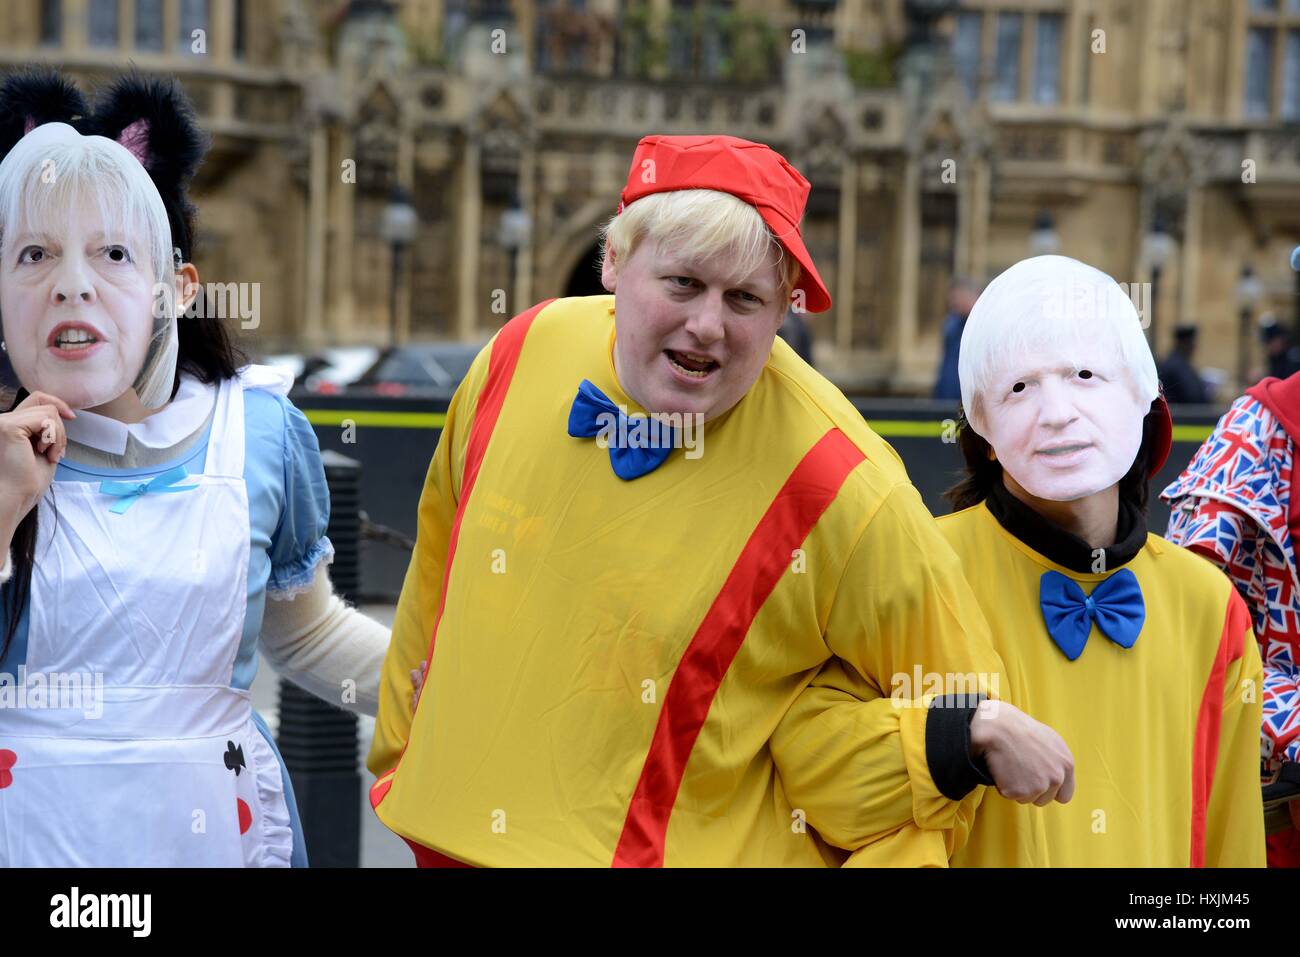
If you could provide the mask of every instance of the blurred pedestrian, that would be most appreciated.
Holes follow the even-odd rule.
[[[960,344],[967,318],[980,292],[979,285],[964,277],[957,277],[951,284],[948,297],[948,306],[943,329],[943,354],[933,392],[934,399],[960,400],[961,394],[958,366]]]
[[[813,339],[809,323],[802,313],[791,308],[787,312],[782,324],[777,333],[810,367],[815,367],[813,359]]]
[[[1300,370],[1300,348],[1294,344],[1290,335],[1272,314],[1267,314],[1260,319],[1260,338],[1265,350],[1268,376],[1284,380]]]
[[[1197,343],[1198,331],[1194,325],[1180,324],[1175,330],[1175,346],[1159,365],[1159,376],[1167,402],[1174,404],[1204,404],[1210,401],[1206,384],[1194,366],[1192,360]]]

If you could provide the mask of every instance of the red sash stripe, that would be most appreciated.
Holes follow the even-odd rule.
[[[758,612],[791,564],[793,551],[801,545],[853,469],[866,458],[839,429],[831,429],[806,453],[774,498],[748,540],[690,642],[670,681],[655,732],[633,795],[613,861],[613,866],[662,866],[668,825],[690,754],[719,687]]]
[[[466,460],[461,489],[450,537],[438,607],[430,640],[429,652],[425,660],[431,662],[437,633],[445,606],[447,592],[463,515],[512,380],[527,333],[537,314],[555,299],[549,299],[510,320],[500,331],[493,343],[485,385],[479,397],[468,443]]]
[[[1190,867],[1205,867],[1205,840],[1207,808],[1213,787],[1223,710],[1224,687],[1228,665],[1242,656],[1245,635],[1251,624],[1250,614],[1235,586],[1230,592],[1220,644],[1201,700],[1193,748],[1192,813]]]
[[[533,321],[540,311],[556,300],[548,299],[513,318],[503,326],[492,343],[485,385],[479,396],[468,441],[464,474],[448,545],[439,600],[425,660],[431,662],[438,630],[442,617],[462,519],[488,446],[511,383],[525,339]],[[377,808],[392,785],[392,774],[380,777],[370,789],[372,808]],[[392,773],[400,767],[401,756]],[[421,702],[427,697],[421,694]]]

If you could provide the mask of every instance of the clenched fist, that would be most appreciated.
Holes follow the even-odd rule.
[[[65,453],[67,440],[62,420],[75,418],[76,414],[64,401],[47,393],[35,392],[30,395],[11,412],[0,415],[0,515],[19,521],[34,507],[52,483],[57,464]]]
[[[1055,800],[1066,804],[1074,794],[1074,761],[1069,747],[1057,732],[1004,701],[984,700],[971,721],[971,749],[977,755],[982,756],[1002,796],[1020,803],[1031,803],[1043,807]]]

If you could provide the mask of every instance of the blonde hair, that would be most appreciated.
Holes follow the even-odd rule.
[[[646,238],[691,258],[705,260],[724,253],[734,259],[739,273],[745,276],[770,265],[777,268],[782,298],[788,299],[801,273],[799,263],[785,250],[754,207],[729,193],[704,188],[654,193],[637,199],[602,227],[602,261],[612,253],[616,263],[625,263]]]

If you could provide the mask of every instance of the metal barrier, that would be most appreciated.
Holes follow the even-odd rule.
[[[336,451],[362,463],[361,496],[369,524],[361,545],[362,566],[358,601],[395,602],[403,584],[411,553],[400,544],[416,537],[419,497],[445,419],[446,399],[401,397],[319,396],[294,394],[293,399],[314,426],[321,448]],[[874,430],[890,443],[904,461],[910,479],[933,514],[945,514],[950,510],[941,494],[957,480],[963,465],[952,439],[957,411],[956,403],[928,400],[854,398],[853,403]],[[1210,406],[1182,406],[1174,408],[1174,445],[1167,465],[1150,484],[1149,529],[1162,534],[1168,520],[1168,509],[1158,498],[1159,491],[1179,475],[1224,410]]]
[[[289,771],[301,819],[311,867],[360,867],[361,791],[356,716],[312,695],[282,678],[279,684],[279,726],[276,741]],[[331,505],[327,533],[336,550],[330,576],[336,592],[347,601],[356,599],[360,580],[360,540],[361,464],[334,452],[322,452]]]

